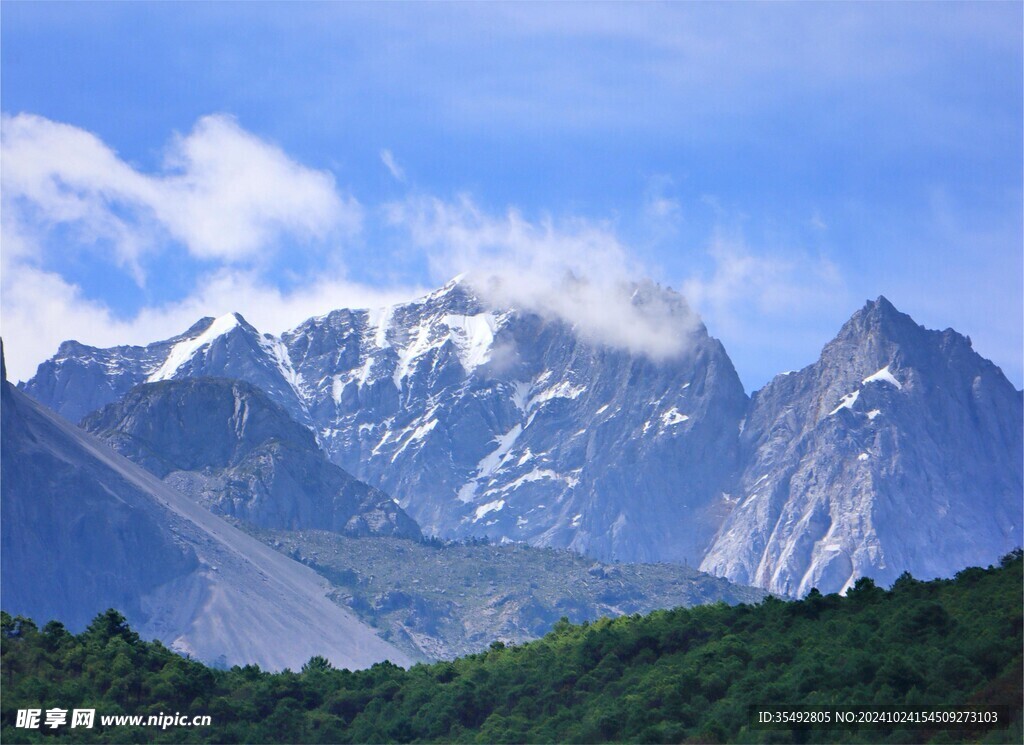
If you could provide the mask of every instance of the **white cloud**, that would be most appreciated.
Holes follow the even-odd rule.
[[[586,338],[661,360],[684,353],[700,320],[682,303],[668,302],[661,293],[637,292],[636,282],[647,276],[606,224],[579,219],[557,224],[550,218],[531,223],[513,208],[500,217],[484,213],[467,196],[452,202],[420,197],[389,206],[390,221],[408,229],[415,245],[428,252],[434,275],[439,279],[461,273],[490,302],[499,307],[517,307],[571,323]]]
[[[32,115],[3,116],[1,148],[4,216],[13,212],[23,227],[34,226],[42,231],[61,224],[72,228],[82,243],[108,242],[114,247],[115,259],[141,279],[140,259],[147,250],[154,250],[170,235],[196,257],[232,262],[252,260],[272,251],[283,234],[306,240],[323,240],[336,233],[354,233],[361,225],[362,209],[356,200],[338,195],[332,175],[307,168],[291,160],[283,151],[243,130],[234,119],[223,115],[203,116],[189,135],[175,137],[167,150],[163,173],[152,175],[138,171],[92,134],[81,129]]]
[[[285,232],[306,239],[323,239],[338,228],[351,232],[358,231],[363,211],[354,199],[343,199],[336,191],[333,177],[327,172],[311,170],[293,161],[281,150],[242,130],[233,119],[221,115],[201,118],[191,134],[176,140],[169,153],[167,163],[170,174],[162,180],[163,192],[150,205],[164,224],[199,257],[235,259],[248,257],[271,247],[274,240]]]
[[[403,183],[406,181],[406,176],[403,168],[397,162],[389,149],[383,149],[380,153],[381,160],[392,176],[397,181]]]
[[[646,208],[649,215],[656,218],[666,220],[674,220],[679,218],[681,214],[681,206],[678,200],[661,196],[653,197],[647,202]]]

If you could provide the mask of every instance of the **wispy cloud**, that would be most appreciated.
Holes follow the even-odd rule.
[[[936,70],[949,63],[950,40],[961,39],[979,54],[1000,55],[1019,46],[1019,14],[1005,3],[946,4],[942,11],[914,4],[712,4],[697,3],[564,5],[509,3],[410,7],[409,12],[382,19],[341,4],[314,9],[301,30],[347,40],[346,48],[363,40],[354,37],[369,22],[379,35],[399,36],[404,44],[374,44],[375,68],[396,86],[416,91],[415,101],[429,100],[449,127],[475,129],[483,125],[550,131],[633,130],[679,133],[713,141],[721,136],[722,121],[753,112],[774,112],[813,100],[812,114],[839,91],[856,98],[867,94],[879,107],[870,113],[881,121],[898,117],[918,125],[918,141],[963,125],[961,113],[946,110],[932,88]],[[346,66],[322,66],[323,85],[352,85],[337,74]],[[893,91],[914,91],[913,100]]]
[[[669,176],[661,174],[650,177],[644,196],[644,211],[647,218],[656,222],[667,224],[677,224],[682,218],[682,205],[680,199],[673,194],[674,180]]]
[[[836,265],[827,256],[799,249],[781,250],[754,249],[740,234],[719,230],[705,251],[711,262],[711,270],[692,273],[682,284],[682,292],[700,313],[714,333],[724,341],[739,368],[782,371],[776,365],[797,359],[799,364],[809,364],[815,358],[812,350],[819,349],[853,310],[848,284]]]
[[[392,176],[397,182],[404,183],[406,180],[405,170],[397,163],[392,152],[388,149],[383,149],[380,153],[381,160]]]
[[[714,263],[714,270],[708,275],[696,275],[686,280],[683,285],[684,294],[695,304],[725,321],[744,307],[761,314],[776,315],[828,304],[829,300],[842,286],[842,280],[834,264],[823,257],[799,256],[775,256],[753,253],[741,239],[716,236],[708,249]]]
[[[645,269],[636,262],[608,224],[581,219],[557,222],[550,217],[532,221],[513,209],[496,216],[482,210],[466,195],[452,202],[422,196],[389,206],[391,222],[408,230],[415,246],[427,252],[436,278],[462,273],[485,298],[499,307],[516,307],[569,323],[588,339],[662,360],[686,353],[699,320],[683,302],[675,303],[659,293],[637,292],[638,283],[646,277]]]

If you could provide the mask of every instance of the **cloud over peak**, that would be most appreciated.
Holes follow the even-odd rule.
[[[427,252],[436,279],[460,274],[489,302],[498,307],[515,307],[568,323],[590,341],[621,348],[661,361],[684,354],[690,347],[693,334],[702,324],[679,295],[658,289],[641,281],[648,273],[634,261],[608,224],[578,218],[558,223],[549,217],[533,222],[513,208],[498,217],[484,212],[466,195],[452,202],[418,196],[389,206],[390,221],[407,229],[416,248]]]

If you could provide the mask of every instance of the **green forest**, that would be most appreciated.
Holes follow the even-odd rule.
[[[29,619],[2,614],[2,739],[4,743],[68,740],[106,742],[490,742],[1022,742],[1022,553],[1018,550],[993,567],[965,569],[953,579],[920,582],[905,574],[887,591],[862,578],[844,597],[813,592],[799,602],[769,598],[755,605],[707,605],[573,625],[564,620],[542,639],[521,645],[493,644],[487,652],[405,670],[385,662],[363,671],[333,670],[324,658],[313,658],[300,670],[270,674],[252,666],[218,670],[182,657],[157,642],[143,642],[115,610],[99,615],[82,634],[72,635],[57,621],[40,628]],[[999,724],[915,729],[821,725],[791,729],[758,728],[755,709],[805,707],[912,707],[923,710],[958,706],[1000,711]],[[95,728],[17,729],[18,708],[96,708]],[[99,714],[210,714],[210,727],[101,727]]]

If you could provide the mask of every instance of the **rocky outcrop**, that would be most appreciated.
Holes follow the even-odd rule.
[[[324,529],[351,535],[385,535],[412,538],[421,538],[418,526],[387,494],[360,482],[325,458],[309,429],[298,424],[263,392],[244,381],[207,378],[195,378],[144,384],[132,389],[124,399],[84,418],[82,427],[107,441],[118,452],[163,478],[166,482],[220,514],[231,516],[260,527],[291,530]]]

